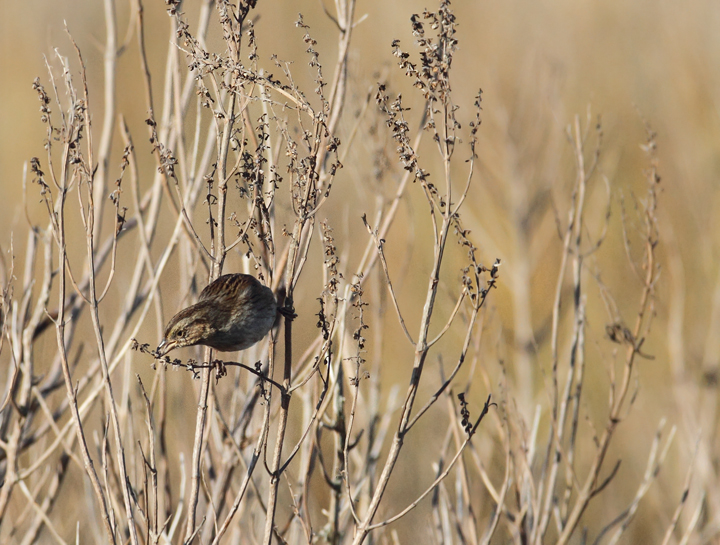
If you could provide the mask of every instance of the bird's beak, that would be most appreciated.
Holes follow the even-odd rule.
[[[174,346],[174,344],[166,339],[163,339],[156,349],[156,351],[159,355],[161,357],[168,353]]]

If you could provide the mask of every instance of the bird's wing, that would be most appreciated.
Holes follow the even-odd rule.
[[[198,301],[199,302],[210,299],[216,299],[218,295],[231,296],[235,295],[241,285],[248,281],[247,275],[237,273],[223,275],[204,288],[199,296]]]

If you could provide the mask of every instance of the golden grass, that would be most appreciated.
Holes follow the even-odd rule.
[[[162,123],[168,97],[179,113],[182,96],[167,94],[167,74],[185,83],[190,45],[171,46],[170,18],[160,4],[144,5],[145,46],[161,149],[149,145],[147,85],[141,66],[134,3],[115,6],[117,33],[112,142],[103,153],[105,15],[100,2],[0,2],[0,165],[4,198],[0,205],[0,280],[3,290],[2,392],[11,393],[0,415],[4,485],[0,490],[0,542],[72,541],[78,527],[81,541],[181,542],[199,528],[195,542],[212,543],[237,496],[255,445],[263,445],[253,479],[223,539],[266,543],[276,532],[289,542],[359,543],[366,537],[380,543],[490,541],[500,543],[609,543],[714,543],[720,534],[718,399],[720,304],[718,197],[718,6],[712,2],[457,2],[457,41],[450,79],[460,140],[450,161],[427,132],[415,145],[425,98],[404,75],[390,45],[393,39],[421,66],[408,17],[438,7],[414,2],[363,2],[356,6],[342,109],[331,103],[325,120],[281,109],[284,102],[321,111],[308,45],[318,51],[328,95],[334,87],[341,33],[316,3],[272,2],[252,10],[260,60],[249,61],[246,36],[237,59],[289,85],[271,87],[275,116],[288,124],[268,123],[270,157],[283,177],[266,215],[253,206],[251,176],[228,181],[224,215],[213,209],[230,243],[249,215],[265,226],[243,224],[251,237],[226,254],[224,271],[250,271],[287,288],[287,270],[300,278],[291,290],[297,315],[289,342],[280,327],[274,352],[266,345],[237,356],[246,364],[277,361],[274,379],[282,383],[285,351],[291,350],[292,384],[329,353],[331,362],[293,394],[286,427],[278,390],[264,405],[251,375],[234,369],[217,383],[179,371],[151,369],[152,356],[124,349],[131,337],[155,347],[166,319],[189,302],[220,268],[200,247],[222,251],[218,233],[207,228],[207,188],[202,182],[183,222],[164,195],[147,255],[137,231],[134,184],[148,221],[151,195],[167,182],[174,199],[191,195],[194,181],[215,172],[214,198],[219,198],[217,168],[231,169],[244,137],[250,157],[259,158],[247,126],[258,128],[265,112],[258,82],[243,89],[255,99],[223,107],[249,111],[227,154],[214,150],[203,164],[204,142],[216,142],[210,110],[200,108],[199,152],[194,150],[197,95],[191,86],[188,112]],[[53,184],[33,80],[38,76],[49,97],[54,127],[61,121],[43,53],[53,71],[60,101],[69,112],[60,56],[66,57],[79,98],[83,96],[80,66],[63,19],[86,61],[94,160],[83,137],[79,146],[85,171],[70,177],[65,227],[52,227],[30,158],[37,157],[55,207],[61,190]],[[56,327],[44,312],[57,310],[60,293],[59,250],[66,251],[75,280],[88,277],[86,237],[77,197],[89,211],[86,182],[91,173],[106,185],[98,245],[112,239],[116,215],[108,198],[120,176],[127,233],[118,239],[115,265],[105,262],[97,271],[97,296],[111,279],[93,328],[92,304],[66,309],[68,382],[63,384]],[[288,171],[293,139],[301,148],[298,158],[329,158],[314,170],[328,196],[313,219],[295,213],[309,202],[288,196],[309,175],[299,161]],[[472,264],[460,226],[477,249],[478,277],[466,272],[473,290],[486,287],[494,259],[501,259],[497,284],[481,309],[464,300],[454,315],[464,269]],[[473,178],[457,224],[441,222],[448,178],[456,204],[465,189],[477,89],[483,90]],[[391,438],[403,427],[401,407],[417,394],[413,417],[443,382],[464,351],[466,361],[437,402],[395,448]],[[388,105],[401,93],[409,130],[405,142],[375,101],[379,81],[387,86]],[[401,520],[371,531],[369,526],[395,516],[427,489],[461,448],[464,452],[446,479]],[[466,446],[457,394],[464,391],[473,420],[490,394],[494,404]],[[412,342],[436,336],[450,317],[456,321],[421,363],[422,377],[410,374],[423,348],[409,343],[397,316],[394,296]],[[310,132],[337,118],[338,153],[321,130],[316,150],[303,150],[298,118]],[[78,384],[77,404],[95,400],[83,419],[87,449],[83,458],[68,408]],[[413,163],[407,187],[397,147],[411,144],[438,195],[422,182]],[[434,205],[439,232],[448,231],[447,249],[436,286],[428,283],[438,250],[428,210]],[[204,48],[232,59],[214,8]],[[200,436],[195,430],[200,384],[209,392],[208,423]],[[332,344],[318,340],[318,297],[323,298]],[[298,442],[301,448],[276,485],[269,475]],[[191,35],[196,35],[201,3],[183,6]],[[177,243],[155,287],[148,274],[160,266],[175,232]],[[99,336],[114,369],[109,382],[102,382]],[[429,334],[422,334],[428,292],[437,293]],[[129,308],[135,273],[140,278],[135,308],[124,325],[119,318]],[[154,428],[146,428],[145,403],[135,373],[149,394]],[[281,259],[298,228],[298,261]],[[222,94],[207,75],[203,81],[217,109]],[[59,177],[63,142],[56,141],[52,161]],[[291,63],[292,84],[270,55]],[[393,289],[390,293],[378,246],[382,247]],[[344,469],[343,440],[358,441],[345,451],[351,467]],[[357,496],[354,522],[346,483]],[[263,247],[260,237],[271,232],[275,248]],[[208,355],[188,350],[177,357],[203,359]],[[127,137],[133,137],[134,153],[123,156]],[[381,491],[383,466],[393,475]],[[249,410],[247,427],[240,426],[243,405]],[[270,165],[264,163],[264,188],[269,187]],[[295,28],[298,10],[309,29]],[[94,489],[88,458],[98,472]],[[397,212],[392,200],[404,186]],[[53,445],[60,428],[65,446]],[[196,517],[186,513],[198,497]],[[228,119],[216,117],[221,135]],[[111,521],[102,523],[103,500]],[[155,488],[149,466],[159,469]],[[105,155],[108,169],[94,170]],[[437,99],[438,119],[447,104]],[[65,294],[75,293],[68,275]]]

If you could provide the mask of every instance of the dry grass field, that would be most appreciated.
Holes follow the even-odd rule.
[[[720,544],[720,86],[720,4],[707,0],[685,2],[408,0],[238,1],[0,0],[0,543],[216,544],[220,543],[685,544]],[[207,283],[230,271],[252,274],[275,291],[282,312],[267,339],[238,354],[189,346],[160,359],[155,351],[170,317],[196,300]]]

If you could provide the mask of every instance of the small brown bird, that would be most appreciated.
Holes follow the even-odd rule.
[[[180,311],[169,321],[164,333],[164,337],[157,349],[158,356],[163,356],[175,348],[197,345],[204,345],[220,351],[237,351],[246,349],[261,340],[267,334],[274,324],[278,310],[273,292],[252,276],[244,274],[228,274],[220,277],[203,289],[197,303]]]

